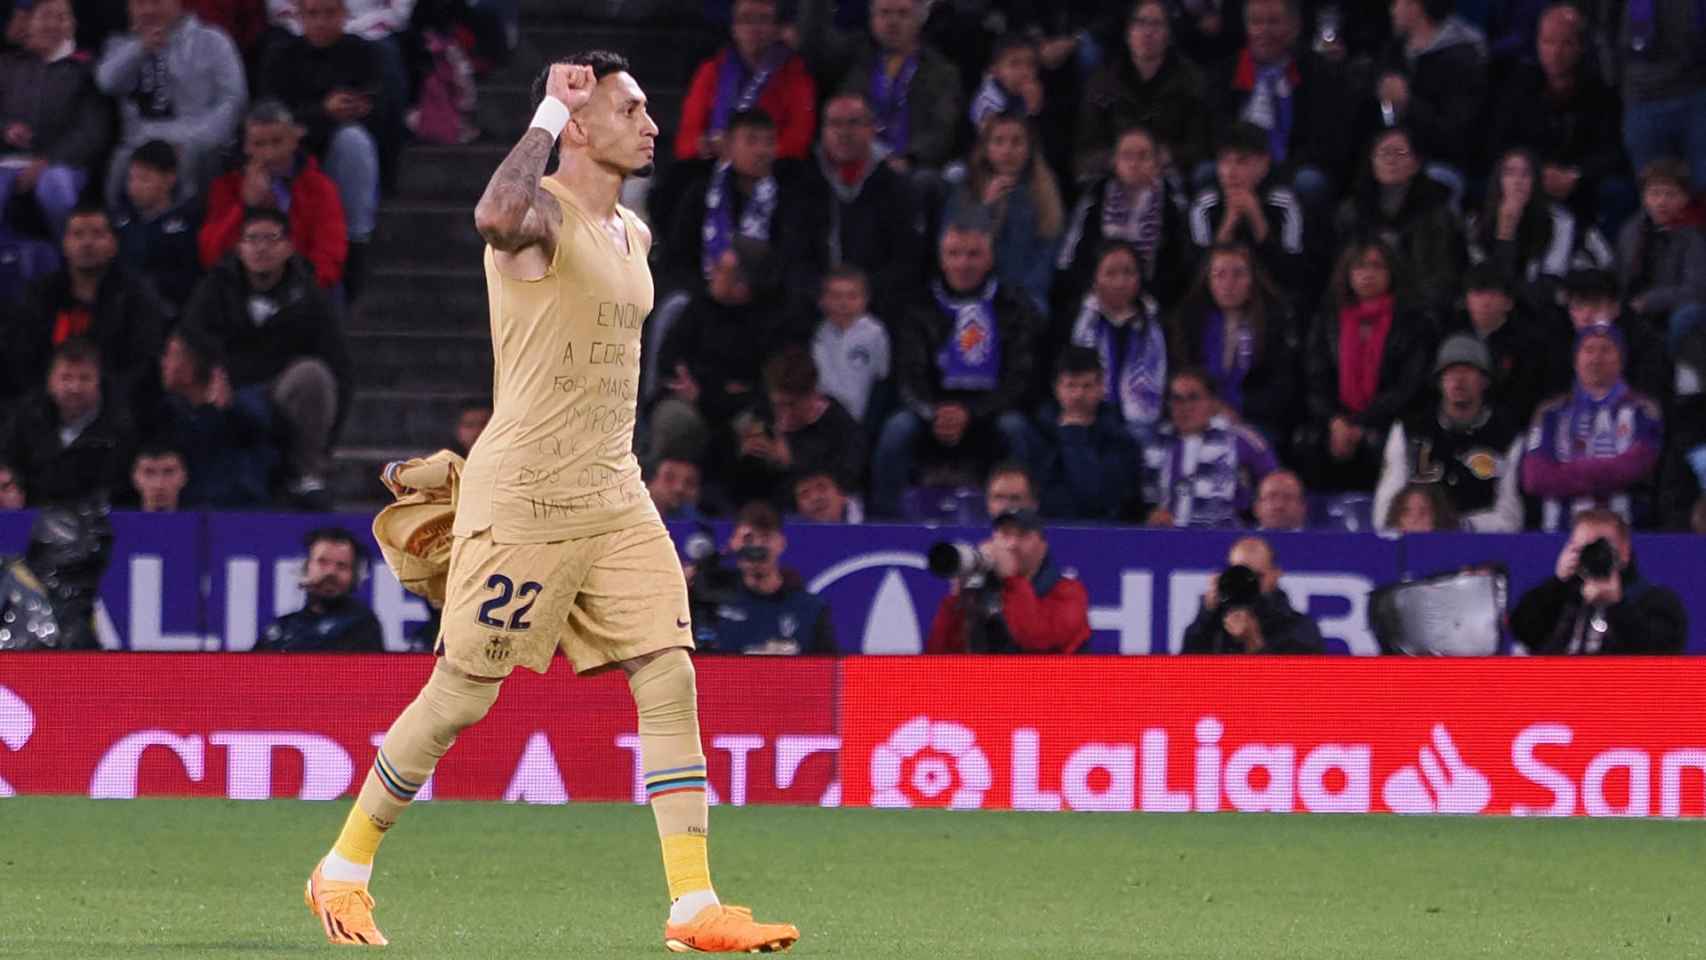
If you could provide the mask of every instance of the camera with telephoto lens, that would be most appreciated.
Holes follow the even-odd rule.
[[[726,602],[740,586],[742,576],[735,564],[742,561],[760,563],[767,561],[770,557],[769,549],[761,545],[749,544],[738,547],[726,555],[718,551],[714,535],[708,526],[701,525],[683,542],[683,554],[695,567],[694,575],[688,583],[690,602],[714,605]]]
[[[1236,609],[1254,607],[1260,599],[1262,592],[1259,576],[1248,566],[1239,564],[1227,567],[1217,578],[1216,590],[1219,602],[1219,609],[1226,611]]]
[[[1580,551],[1578,567],[1584,579],[1607,579],[1615,573],[1618,559],[1616,550],[1607,538],[1601,537],[1584,546]]]
[[[927,552],[927,567],[933,575],[946,579],[966,580],[991,573],[993,568],[988,558],[974,545],[961,541],[941,541],[932,545]]]

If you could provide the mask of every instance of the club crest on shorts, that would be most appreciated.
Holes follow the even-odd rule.
[[[513,655],[510,638],[496,634],[487,636],[484,645],[484,655],[486,660],[493,663],[503,663],[509,660]]]

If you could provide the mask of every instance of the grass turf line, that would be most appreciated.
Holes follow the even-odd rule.
[[[1691,823],[1315,816],[1020,814],[719,807],[712,812],[712,874],[726,899],[755,907],[759,917],[796,922],[805,936],[792,955],[873,958],[1265,958],[1437,960],[1478,957],[1668,958],[1706,955],[1706,910],[1701,907],[1706,831]],[[18,798],[0,801],[0,958],[289,958],[351,952],[329,946],[299,897],[305,875],[342,824],[346,803]],[[381,850],[374,890],[392,958],[602,958],[660,956],[665,892],[652,818],[645,808],[622,805],[544,807],[434,802],[411,809]]]

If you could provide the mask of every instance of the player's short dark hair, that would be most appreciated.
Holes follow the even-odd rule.
[[[175,147],[163,140],[155,139],[147,141],[137,148],[130,158],[131,165],[139,165],[158,172],[168,174],[177,174],[179,159]]]
[[[1231,153],[1237,155],[1260,155],[1265,157],[1270,155],[1269,135],[1265,130],[1247,121],[1237,121],[1227,125],[1221,130],[1216,142],[1216,156]]]
[[[581,52],[546,65],[536,77],[531,87],[531,99],[535,108],[543,101],[548,77],[552,67],[558,65],[587,66],[592,68],[595,80],[600,80],[614,73],[631,72],[629,61],[621,55],[607,50],[594,49]]]
[[[1028,34],[1017,32],[1006,32],[997,37],[994,41],[989,59],[991,65],[998,63],[1006,55],[1015,51],[1025,51],[1035,53],[1037,49],[1037,45],[1033,37]]]
[[[767,111],[760,107],[755,107],[734,111],[728,121],[727,131],[731,134],[737,129],[746,128],[775,131],[776,127],[775,121]]]
[[[182,465],[187,469],[188,459],[180,448],[164,441],[155,440],[143,443],[137,450],[132,462],[133,464],[144,459],[157,459],[169,456],[177,457]]]
[[[1095,349],[1077,344],[1071,344],[1062,349],[1056,361],[1056,377],[1093,373],[1100,375],[1104,373],[1100,355]]]
[[[819,375],[813,358],[805,346],[791,345],[771,356],[765,363],[763,369],[763,380],[768,391],[794,397],[807,395],[816,391],[819,384]]]
[[[93,340],[81,336],[68,338],[55,347],[51,355],[50,365],[60,363],[89,363],[99,368],[101,361],[100,350]]]
[[[1640,169],[1638,181],[1639,189],[1644,192],[1651,184],[1670,182],[1685,193],[1689,192],[1691,184],[1691,172],[1687,163],[1677,156],[1661,156],[1650,161]]]
[[[1194,380],[1202,386],[1211,399],[1218,397],[1218,389],[1212,376],[1204,367],[1192,365],[1182,367],[1172,372],[1167,379],[1169,383],[1182,379]]]
[[[285,230],[288,236],[290,223],[287,215],[274,207],[251,206],[245,208],[240,226],[244,228],[254,223],[273,223]]]
[[[769,532],[781,531],[781,518],[775,507],[766,500],[753,500],[742,506],[736,516],[736,527],[745,526],[758,531]]]

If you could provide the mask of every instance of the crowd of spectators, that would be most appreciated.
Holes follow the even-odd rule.
[[[0,464],[29,507],[96,499],[144,509],[298,507],[327,509],[330,442],[352,393],[343,331],[349,310],[361,295],[380,197],[394,184],[403,141],[454,142],[468,137],[442,114],[457,112],[455,64],[470,70],[501,63],[515,40],[514,5],[438,0],[0,0],[0,332],[9,348],[0,372]]]
[[[1698,530],[1706,475],[1701,376],[1706,346],[1706,29],[1692,0],[1347,4],[1302,0],[1141,0],[1123,5],[736,0],[729,8],[730,42],[695,71],[669,164],[647,194],[659,284],[641,400],[641,459],[666,515],[727,515],[756,496],[793,515],[831,522],[960,518],[996,463],[1017,461],[1036,479],[1040,512],[1051,520],[1206,528],[1564,531],[1580,510],[1608,509],[1637,529]]]

